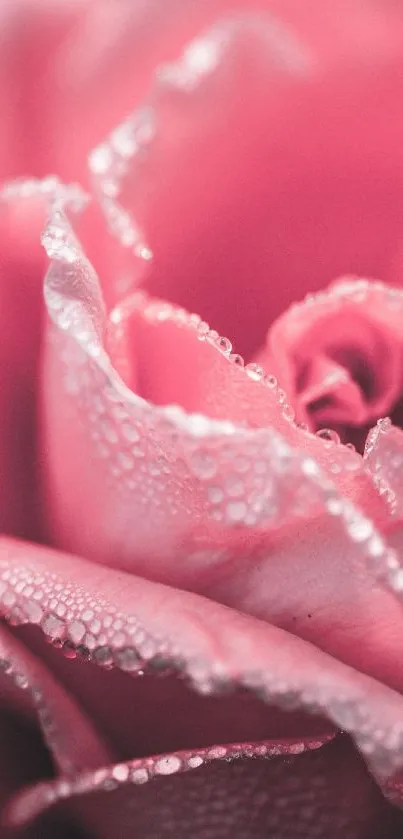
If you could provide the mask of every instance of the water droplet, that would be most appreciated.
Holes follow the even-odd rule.
[[[244,490],[245,490],[243,481],[236,475],[229,475],[226,481],[226,488],[227,494],[231,497],[235,498],[240,497],[244,494]]]
[[[190,458],[190,466],[194,475],[202,480],[207,480],[212,478],[216,474],[217,468],[216,462],[213,458],[207,451],[200,449],[193,453]]]
[[[208,323],[204,321],[200,321],[200,322],[197,327],[197,333],[199,340],[204,340],[208,334],[210,330],[209,324]]]
[[[193,768],[197,768],[201,766],[203,763],[203,758],[199,755],[193,755],[195,756],[191,756],[188,760],[188,766],[193,769]]]
[[[232,345],[230,341],[226,338],[224,337],[220,337],[217,341],[217,346],[224,354],[228,355],[231,353],[232,349]]]
[[[53,639],[59,639],[63,636],[65,628],[64,622],[55,615],[51,614],[47,614],[43,619],[41,625],[44,632]]]
[[[227,518],[231,523],[235,523],[242,522],[246,515],[247,511],[247,507],[245,503],[241,501],[232,501],[227,504],[226,510]]]
[[[383,433],[384,432],[385,432],[390,429],[390,428],[392,424],[391,419],[388,417],[384,417],[386,418],[381,418],[377,420],[377,425]]]
[[[337,444],[341,443],[340,442],[340,438],[336,431],[326,428],[322,428],[324,429],[320,429],[316,432],[316,436],[325,441]]]
[[[265,376],[265,383],[269,388],[273,389],[277,388],[278,383],[276,378],[273,374],[269,374]]]
[[[208,753],[209,757],[217,759],[224,758],[227,754],[227,749],[222,746],[215,746],[210,749]]]
[[[140,667],[140,660],[138,655],[135,649],[131,648],[125,648],[125,649],[116,651],[114,655],[115,661],[122,670],[129,672],[137,671]]]
[[[128,780],[129,774],[129,767],[124,764],[119,764],[114,766],[112,771],[112,775],[115,780],[119,782],[124,782]]]
[[[235,354],[230,355],[230,361],[236,366],[240,367],[244,367],[244,360],[241,355],[235,353]]]
[[[164,775],[168,775],[176,773],[181,767],[182,763],[178,756],[169,756],[159,759],[155,764],[155,770],[157,774]]]
[[[133,443],[138,442],[139,438],[139,434],[137,428],[133,424],[129,423],[124,423],[121,427],[121,431],[123,436],[128,442]]]
[[[25,609],[26,616],[31,623],[40,623],[43,616],[43,612],[41,606],[36,602],[31,600],[26,602]]]
[[[69,626],[68,633],[70,638],[72,642],[76,643],[80,643],[84,636],[86,629],[85,624],[77,620],[72,622]]]
[[[207,494],[209,501],[213,504],[218,504],[224,499],[224,492],[220,487],[212,486],[207,488]]]
[[[371,521],[362,517],[358,517],[350,521],[348,525],[348,531],[352,539],[357,542],[361,542],[365,541],[371,537],[373,533],[373,526]]]
[[[285,403],[283,406],[283,415],[288,419],[292,421],[295,419],[295,412],[291,405],[289,403]]]
[[[146,783],[148,780],[148,771],[144,768],[140,768],[132,770],[131,775],[131,780],[133,783],[142,784]]]
[[[246,457],[241,456],[236,459],[234,464],[236,471],[243,474],[249,471],[251,465],[249,459]]]
[[[107,666],[113,663],[113,658],[111,649],[107,646],[102,646],[95,649],[93,653],[93,657],[97,664],[104,666]]]
[[[254,363],[250,363],[245,366],[245,370],[248,376],[254,381],[260,381],[264,378],[264,373],[263,368],[259,365]]]

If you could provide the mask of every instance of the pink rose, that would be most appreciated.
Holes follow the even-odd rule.
[[[0,97],[5,115],[0,164],[4,179],[31,170],[35,178],[6,184],[2,193],[0,284],[1,421],[0,474],[0,581],[1,791],[4,836],[55,837],[215,839],[398,839],[402,834],[403,708],[401,523],[403,518],[402,295],[400,291],[403,171],[400,89],[403,66],[402,6],[391,0],[318,0],[246,3],[102,0],[51,5],[26,1],[4,7]],[[51,170],[84,188],[44,175]]]

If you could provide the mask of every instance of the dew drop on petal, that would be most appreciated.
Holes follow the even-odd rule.
[[[180,759],[176,756],[168,756],[170,757],[165,757],[158,760],[155,765],[155,770],[157,774],[164,775],[168,775],[173,774],[180,769],[182,764]]]
[[[202,480],[207,480],[212,478],[216,474],[217,468],[216,462],[210,454],[202,450],[197,450],[190,456],[190,466],[194,475]]]
[[[337,444],[341,443],[340,442],[340,438],[336,431],[328,428],[319,429],[316,433],[316,436],[323,440]]]

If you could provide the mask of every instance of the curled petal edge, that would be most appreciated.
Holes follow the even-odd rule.
[[[38,624],[46,637],[71,656],[72,651],[107,669],[116,667],[133,676],[167,668],[182,674],[197,691],[209,696],[226,687],[250,691],[263,701],[285,710],[301,709],[326,718],[337,728],[350,733],[375,777],[382,783],[403,770],[403,699],[399,694],[375,680],[356,671],[289,633],[196,595],[174,589],[120,572],[100,567],[95,575],[93,563],[45,549],[5,539],[0,542],[0,608],[3,618],[17,624]]]

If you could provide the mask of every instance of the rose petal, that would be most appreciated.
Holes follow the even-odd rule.
[[[0,98],[3,127],[0,150],[0,180],[18,177],[25,172],[42,177],[47,174],[49,165],[54,163],[53,144],[47,125],[52,116],[53,107],[62,90],[56,91],[54,73],[48,71],[54,67],[57,55],[77,24],[85,8],[89,5],[88,0],[61,0],[56,4],[51,4],[46,0],[15,0],[2,3],[0,13],[1,47],[0,52]]]
[[[148,387],[168,386],[160,363],[167,355],[160,348],[156,360],[149,348],[163,336],[168,347],[184,332],[187,357],[193,344],[204,375],[214,380],[215,370],[220,370],[221,381],[211,389],[229,397],[215,404],[216,415],[234,408],[252,423],[266,421],[255,392],[267,399],[267,416],[285,429],[295,449],[270,428],[253,430],[153,406],[126,390],[113,370],[98,338],[105,330],[99,286],[63,218],[58,216],[56,228],[61,234],[53,239],[47,231],[46,243],[57,259],[47,281],[46,296],[53,325],[49,340],[45,382],[46,454],[52,537],[57,543],[104,563],[118,565],[142,575],[197,591],[297,632],[333,654],[397,687],[403,682],[396,639],[401,635],[401,607],[375,583],[374,575],[388,576],[396,561],[369,521],[341,495],[347,489],[356,501],[371,501],[370,479],[363,471],[362,459],[342,446],[329,445],[302,432],[284,418],[263,382],[255,382],[212,346],[198,342],[195,328],[187,325],[186,312],[178,326],[172,308],[161,309],[159,304],[146,304],[136,322],[136,352],[127,352],[125,329],[119,334],[122,318],[116,325],[114,352],[118,366],[134,360],[144,380],[149,373]],[[337,485],[321,472],[318,463],[298,448],[320,453]],[[235,378],[229,377],[233,370],[244,387],[241,403],[239,386],[233,399]],[[374,613],[383,631],[372,633]],[[154,326],[153,317],[168,314]],[[75,456],[65,458],[66,446]]]
[[[403,297],[400,291],[376,282],[353,278],[343,278],[316,295],[310,295],[302,303],[294,305],[270,328],[265,349],[259,354],[258,361],[273,372],[286,390],[300,420],[307,423],[314,430],[319,427],[341,428],[347,437],[351,437],[351,430],[360,427],[365,440],[366,428],[380,416],[393,413],[400,401],[403,358],[403,334],[402,323]]]
[[[63,202],[73,200],[75,191],[61,185],[54,177],[41,182],[29,180],[6,184],[0,192],[0,414],[0,529],[11,533],[38,537],[39,500],[35,480],[34,438],[35,434],[35,389],[42,322],[42,280],[45,262],[40,246],[40,233],[45,222],[47,206],[56,194]]]
[[[327,518],[314,518],[307,524],[287,525],[287,532],[277,531],[254,555],[253,563],[247,553],[230,563],[228,553],[209,565],[207,574],[197,580],[197,589],[212,598],[272,622],[316,643],[323,649],[395,687],[403,686],[403,672],[400,666],[400,645],[395,642],[401,636],[403,615],[401,607],[393,597],[377,586],[353,543]],[[211,416],[222,418],[228,416],[236,420],[247,418],[249,424],[262,424],[270,416],[269,389],[253,388],[258,398],[247,404],[248,382],[243,370],[226,362],[231,348],[218,337],[201,341],[209,334],[199,319],[160,301],[150,301],[143,295],[135,295],[111,313],[108,344],[115,364],[129,385],[144,397],[160,404],[178,400],[187,410],[202,409]],[[228,490],[235,504],[242,488],[241,478],[234,478],[228,480]],[[199,573],[208,556],[200,551],[192,556]],[[250,410],[245,417],[245,405]],[[241,389],[244,381],[245,394]]]
[[[42,808],[55,804],[62,798],[86,795],[92,792],[109,791],[126,786],[130,783],[142,785],[151,781],[163,779],[169,776],[191,772],[202,767],[208,767],[219,761],[229,764],[241,760],[264,757],[271,760],[279,756],[290,758],[320,748],[333,739],[333,735],[328,738],[319,739],[283,740],[247,744],[239,743],[224,745],[217,744],[207,748],[201,748],[196,751],[180,751],[152,756],[144,759],[127,761],[100,767],[94,771],[81,773],[73,778],[63,778],[53,783],[45,782],[32,787],[16,797],[9,809],[11,822],[19,823],[34,819]]]
[[[155,407],[127,389],[115,372],[101,342],[105,327],[104,305],[97,278],[78,245],[62,212],[57,210],[43,238],[54,264],[47,278],[45,296],[51,321],[44,370],[44,405],[46,465],[48,481],[51,531],[59,543],[96,559],[135,568],[153,576],[178,573],[178,581],[184,583],[186,570],[177,560],[197,551],[247,542],[252,549],[255,530],[261,543],[261,534],[298,513],[326,509],[329,486],[304,455],[314,456],[336,480],[341,492],[348,494],[379,522],[386,512],[365,471],[360,457],[343,446],[330,446],[294,426],[282,413],[279,391],[276,401],[262,384],[245,375],[243,417],[251,417],[261,388],[267,399],[270,427],[255,430],[197,415],[188,415],[175,406]],[[272,424],[286,432],[291,450],[272,428]],[[242,492],[235,495],[228,483],[242,484]],[[74,455],[66,460],[66,445]],[[228,362],[228,377],[234,368]]]
[[[321,649],[343,661],[399,690],[403,688],[403,670],[401,664],[401,641],[403,626],[403,608],[391,591],[386,591],[381,579],[376,583],[373,567],[357,549],[361,536],[364,540],[368,524],[352,525],[351,532],[355,534],[355,542],[342,533],[338,524],[320,516],[304,523],[294,523],[272,534],[260,552],[256,551],[252,563],[246,554],[230,563],[219,563],[199,591],[220,602],[275,624],[315,644]],[[372,545],[376,554],[377,536]]]
[[[25,786],[53,776],[49,757],[42,740],[37,730],[16,715],[11,713],[3,707],[3,696],[1,696],[0,727],[0,812],[2,813],[8,800]]]
[[[15,711],[23,711],[31,719],[33,710],[37,717],[47,746],[60,770],[65,773],[70,774],[84,768],[95,767],[108,756],[108,751],[94,730],[91,722],[64,689],[59,686],[53,677],[39,661],[3,627],[0,627],[0,650],[1,672],[0,677],[1,693],[6,696],[7,704]],[[36,604],[31,604],[31,615]]]
[[[403,454],[403,432],[391,424],[390,420],[384,419],[379,421],[377,425],[368,436],[364,457],[366,463],[380,492],[387,500],[391,516],[399,520],[403,517],[403,487],[402,476]]]
[[[178,62],[158,66],[148,93],[134,113],[91,156],[91,166],[115,231],[129,248],[148,259],[143,266],[143,279],[150,294],[166,298],[199,314],[235,342],[240,352],[249,357],[263,343],[268,324],[304,290],[322,287],[331,277],[348,270],[385,277],[400,241],[402,174],[397,138],[401,136],[401,115],[396,106],[396,86],[401,73],[401,14],[367,3],[342,3],[338,27],[331,12],[320,3],[310,3],[310,15],[299,13],[297,3],[282,4],[278,17],[262,9],[253,16],[225,18],[189,44]],[[133,283],[138,282],[140,269],[133,265]]]
[[[158,405],[178,404],[188,412],[199,412],[213,418],[226,420],[253,427],[261,427],[272,423],[287,435],[291,430],[286,416],[287,406],[280,402],[278,390],[270,380],[264,379],[264,372],[255,365],[244,366],[243,359],[235,353],[231,353],[232,347],[228,339],[220,336],[195,314],[190,314],[163,301],[150,299],[140,293],[128,297],[110,313],[107,325],[106,347],[116,370],[131,389],[145,400]]]
[[[2,545],[1,567],[3,615],[10,615],[10,596],[14,598],[20,622],[31,622],[29,611],[34,591],[38,592],[42,611],[41,626],[46,635],[74,646],[87,643],[86,656],[99,661],[99,648],[108,649],[109,663],[125,670],[138,670],[138,656],[145,668],[160,656],[188,675],[196,688],[206,694],[213,692],[216,684],[235,684],[256,692],[262,698],[281,707],[298,708],[325,716],[338,727],[350,733],[378,778],[387,778],[403,767],[403,698],[390,689],[338,662],[295,636],[192,594],[183,592],[128,575],[99,567],[94,574],[94,564],[44,549],[5,540]],[[98,630],[88,628],[94,619],[96,612],[100,625]],[[29,585],[29,595],[23,591]]]
[[[145,756],[183,750],[194,752],[217,745],[242,743],[242,750],[257,743],[321,741],[334,734],[334,726],[321,717],[313,717],[301,710],[290,711],[265,704],[254,693],[234,690],[234,686],[224,680],[216,680],[213,693],[205,694],[192,690],[180,673],[180,660],[173,667],[170,659],[159,653],[151,659],[144,674],[145,661],[133,648],[123,649],[118,647],[120,630],[114,633],[114,646],[100,645],[105,640],[99,627],[100,619],[96,613],[91,621],[72,629],[82,633],[81,644],[63,640],[62,655],[59,647],[46,642],[44,635],[28,625],[15,630],[20,637],[74,695],[110,744],[115,760],[141,759]],[[169,718],[165,713],[168,706],[170,710]]]
[[[180,839],[191,835],[201,839],[208,834],[259,839],[270,836],[287,839],[314,835],[320,839],[338,839],[341,833],[353,839],[397,838],[402,825],[401,816],[384,802],[348,742],[341,740],[332,744],[285,760],[280,757],[251,758],[240,756],[231,761],[200,756],[170,755],[145,765],[123,764],[97,772],[91,777],[78,777],[71,785],[64,782],[26,792],[14,805],[13,814],[20,818],[41,805],[47,807],[61,796],[72,795],[75,810],[82,814],[83,822],[91,828],[99,839],[119,834],[121,839],[138,834],[147,839],[158,834],[161,839],[174,835]],[[186,774],[178,774],[178,763],[183,765],[189,763]],[[145,783],[151,774],[153,783]]]
[[[403,683],[396,640],[401,634],[402,607],[374,581],[377,576],[393,590],[399,573],[397,560],[376,531],[372,520],[343,496],[346,492],[376,518],[375,490],[359,456],[344,447],[326,443],[297,429],[284,415],[270,388],[246,374],[210,343],[199,343],[192,318],[160,304],[135,301],[112,313],[112,351],[122,372],[147,387],[145,395],[164,402],[172,386],[176,397],[191,398],[179,378],[171,385],[159,339],[172,348],[185,339],[181,349],[188,358],[193,352],[194,402],[209,398],[210,384],[204,391],[203,375],[223,400],[210,403],[213,415],[226,417],[226,411],[255,425],[266,421],[265,399],[269,421],[286,431],[288,443],[272,428],[241,428],[228,422],[189,415],[171,407],[156,407],[128,390],[117,376],[101,343],[105,328],[103,303],[96,277],[79,248],[65,217],[58,211],[44,237],[54,262],[46,282],[46,298],[52,320],[45,367],[45,449],[51,535],[55,542],[99,562],[119,566],[149,578],[195,590],[296,632],[340,658],[398,688]],[[320,456],[328,471],[322,471],[312,454]],[[379,633],[372,633],[374,613],[378,616]],[[136,338],[135,352],[126,343]],[[66,459],[67,446],[72,456]]]

